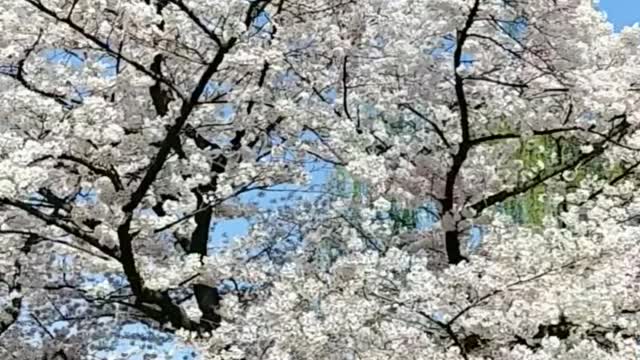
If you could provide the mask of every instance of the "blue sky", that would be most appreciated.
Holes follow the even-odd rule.
[[[626,25],[632,25],[637,22],[640,22],[640,0],[600,0],[600,4],[599,7],[607,13],[609,21],[613,23],[617,31]]]

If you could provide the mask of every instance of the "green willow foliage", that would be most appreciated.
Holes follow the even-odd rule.
[[[342,167],[337,167],[332,178],[329,182],[328,187],[330,191],[334,196],[348,200],[356,204],[367,204],[370,202],[366,184],[353,177]],[[392,220],[392,226],[394,234],[398,234],[403,231],[415,229],[419,226],[421,209],[405,208],[395,201],[391,201],[391,209],[386,213],[380,216]],[[358,207],[353,207],[348,211],[349,215],[358,218]]]
[[[511,159],[515,161],[520,160],[523,165],[523,172],[535,170],[541,163],[546,167],[559,166],[567,159],[574,158],[580,151],[580,144],[570,138],[555,138],[551,136],[537,136],[522,142]],[[549,192],[544,183],[519,196],[511,198],[504,202],[500,210],[511,216],[515,223],[537,226],[541,227],[544,217],[556,215],[562,210],[551,204],[547,196]],[[369,203],[366,183],[354,178],[342,167],[337,167],[334,172],[332,179],[328,184],[328,188],[333,195],[361,205]],[[619,164],[608,165],[602,159],[578,166],[573,171],[573,179],[567,183],[567,191],[571,192],[588,175],[596,175],[602,178],[611,179],[620,174],[623,170]],[[393,229],[396,234],[407,230],[416,229],[420,223],[421,209],[403,207],[396,202],[392,202],[391,210],[385,215],[393,221]],[[357,207],[349,209],[349,215],[358,218]]]
[[[518,151],[514,153],[513,160],[522,161],[524,171],[535,169],[542,163],[546,167],[562,165],[564,161],[577,155],[580,151],[580,145],[572,138],[554,138],[550,136],[542,136],[529,139],[521,143]],[[516,223],[537,226],[541,226],[544,218],[551,215],[556,215],[562,210],[549,203],[547,186],[542,184],[518,196],[503,202],[502,210],[511,216]],[[568,193],[574,189],[589,175],[594,175],[606,179],[612,179],[621,173],[622,167],[618,164],[607,164],[603,159],[577,166],[573,171],[573,179],[567,183],[566,189]]]
[[[515,222],[520,223],[536,224],[537,225],[541,224],[544,216],[554,210],[549,208],[548,203],[544,197],[545,193],[545,188],[543,184],[532,189],[521,196],[507,200],[503,205],[503,210],[513,218]],[[546,166],[551,165],[552,158],[555,150],[552,146],[551,139],[544,137],[531,139],[521,144],[519,151],[515,153],[514,160],[520,160],[523,164],[523,170],[529,170],[536,167],[541,162]]]
[[[350,175],[347,170],[339,166],[334,171],[333,177],[328,183],[329,192],[337,197],[346,199],[356,204],[363,205],[370,204],[369,196],[366,183],[358,180]],[[412,230],[418,228],[420,220],[423,210],[419,208],[407,208],[389,198],[391,202],[391,208],[386,214],[380,214],[381,218],[386,218],[392,220],[392,227],[394,234],[398,234],[403,231]],[[381,112],[372,107],[365,107],[365,111],[361,114],[364,122],[376,122],[384,119],[381,123],[389,134],[399,135],[403,133],[412,133],[416,131],[418,126],[414,120],[410,117],[398,117],[388,118],[384,112]],[[356,207],[349,210],[349,216],[354,216],[354,220],[359,218]]]

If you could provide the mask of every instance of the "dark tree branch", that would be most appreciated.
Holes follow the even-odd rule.
[[[640,166],[640,161],[636,162],[632,165],[626,168],[622,173],[610,180],[607,184],[608,186],[612,186],[626,178],[633,173],[638,166]],[[604,186],[591,194],[588,198],[588,200],[592,200],[596,198],[598,196],[604,191]]]
[[[411,104],[400,104],[399,106],[407,109],[411,111],[412,113],[428,123],[430,125],[431,125],[434,130],[440,139],[442,140],[446,147],[450,148],[451,146],[449,142],[447,140],[444,134],[444,133],[436,123],[410,105]]]
[[[199,28],[207,35],[213,40],[218,47],[223,47],[222,41],[216,33],[213,30],[209,29],[197,15],[181,0],[168,0],[174,4],[190,18],[194,23]]]
[[[479,10],[480,0],[475,0],[463,28],[457,33],[457,41],[453,56],[453,60],[455,84],[454,86],[460,114],[460,124],[463,142],[468,142],[470,137],[468,105],[464,88],[464,79],[458,72],[462,62],[463,48],[468,37],[468,33],[474,22]]]
[[[508,139],[518,139],[524,137],[520,134],[514,133],[505,133],[501,134],[495,134],[487,135],[476,138],[469,141],[470,146],[476,146],[488,142],[497,140]],[[558,128],[542,130],[533,130],[533,136],[540,136],[551,135],[559,133],[578,131],[589,131],[580,127],[574,126],[572,127]]]
[[[225,46],[221,47],[212,61],[201,76],[197,85],[191,95],[189,101],[184,102],[180,110],[180,114],[162,142],[160,149],[152,161],[150,166],[138,187],[133,193],[128,203],[123,208],[124,213],[131,213],[139,204],[163,167],[169,155],[171,149],[178,140],[181,131],[211,78],[215,74],[222,63],[226,54],[233,46],[237,39],[232,38]]]
[[[348,80],[349,82],[347,65],[348,63],[348,56],[345,55],[343,60],[342,73],[342,77],[343,99],[343,106],[344,112],[346,116],[349,120],[353,121],[353,120],[349,111],[348,96]],[[360,131],[360,126],[359,121],[357,125],[357,130]]]
[[[44,213],[23,202],[16,200],[12,200],[4,198],[0,198],[0,204],[11,206],[20,209],[29,214],[45,222],[46,224],[54,226],[72,235],[99,250],[109,257],[119,261],[120,259],[116,248],[109,247],[103,244],[96,238],[88,234],[56,217]]]
[[[589,153],[584,153],[576,156],[568,162],[557,166],[539,175],[535,178],[528,181],[512,190],[504,190],[489,196],[469,206],[478,213],[489,207],[512,197],[523,193],[568,170],[570,170],[581,164],[590,162],[599,156],[604,153],[608,140],[624,134],[628,130],[629,126],[628,122],[623,122],[616,126],[606,139],[593,145],[595,149]]]
[[[107,53],[115,58],[120,59],[133,67],[138,71],[152,78],[161,82],[173,90],[174,93],[184,99],[178,88],[166,78],[160,77],[140,63],[128,57],[123,55],[121,51],[117,51],[111,48],[108,42],[105,42],[101,40],[95,35],[88,32],[82,27],[68,18],[59,16],[55,11],[43,5],[41,1],[37,0],[24,0],[36,9],[59,22],[64,24]]]
[[[17,62],[16,66],[10,66],[6,68],[10,71],[0,71],[0,74],[13,78],[25,88],[30,91],[40,95],[46,98],[52,99],[63,106],[68,107],[73,104],[81,104],[81,101],[68,98],[64,95],[40,89],[35,85],[29,82],[26,78],[26,74],[24,68],[26,62],[30,56],[36,49],[42,38],[43,32],[41,28],[36,39],[32,45],[24,51],[24,57]]]
[[[75,250],[80,251],[98,258],[105,261],[111,260],[109,258],[73,244],[62,240],[53,239],[45,236],[41,234],[35,232],[22,230],[0,230],[0,235],[5,234],[13,234],[18,235],[29,236],[38,240],[32,243],[33,245],[44,241],[59,244],[71,248]]]
[[[254,20],[259,16],[260,16],[265,9],[271,2],[273,0],[255,0],[251,1],[245,17],[244,23],[247,29],[249,29]]]
[[[6,331],[8,331],[11,326],[17,322],[24,304],[22,295],[15,297],[1,310],[10,316],[4,321],[0,321],[0,339]],[[18,258],[14,262],[14,273],[11,280],[1,281],[6,284],[7,288],[7,293],[10,294],[15,291],[19,293],[22,289],[22,283],[18,280],[22,274],[22,264]],[[28,255],[31,250],[32,243],[36,239],[33,235],[29,234],[24,245],[20,250],[24,255]],[[2,280],[5,275],[4,273],[0,278]]]
[[[124,188],[119,175],[116,170],[112,165],[110,169],[108,169],[98,166],[87,160],[74,155],[66,154],[62,154],[61,156],[55,157],[51,155],[47,155],[37,159],[32,162],[32,164],[42,161],[50,159],[54,159],[65,160],[81,165],[85,167],[97,175],[104,176],[108,178],[114,187],[115,191],[120,191],[124,190]]]
[[[462,136],[462,141],[459,145],[457,153],[453,157],[453,162],[446,176],[446,181],[444,195],[444,199],[442,202],[442,213],[452,215],[454,204],[454,192],[456,185],[459,172],[467,156],[470,146],[469,111],[464,86],[464,80],[458,71],[462,63],[463,48],[468,37],[468,33],[474,22],[479,10],[480,0],[475,0],[463,28],[457,34],[457,39],[456,46],[453,57],[453,66],[455,74],[455,82],[454,86],[460,114],[460,124]],[[448,260],[449,264],[456,264],[466,259],[461,255],[459,233],[457,229],[447,229],[445,232],[445,241]]]
[[[508,82],[483,76],[468,76],[464,78],[465,80],[478,81],[482,81],[492,83],[498,85],[514,88],[521,89],[525,89],[529,86],[525,83],[516,83]]]

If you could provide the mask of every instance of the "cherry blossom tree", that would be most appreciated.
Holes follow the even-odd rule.
[[[202,359],[635,359],[640,320],[637,173],[640,157],[638,71],[640,31],[636,26],[616,33],[590,1],[568,0],[228,0],[19,0],[1,3],[0,112],[3,118],[0,146],[0,296],[4,303],[0,320],[0,351],[8,358],[105,358],[123,326],[138,322],[156,330],[158,344],[170,336],[194,348]],[[325,166],[348,175],[348,185],[358,184],[357,196],[310,189],[314,166]],[[248,233],[223,246],[210,230],[222,220],[250,219]],[[509,205],[527,198],[545,205],[536,222],[514,220]],[[405,226],[398,209],[427,213],[435,220],[432,227]],[[283,185],[300,194],[266,206],[249,201],[258,194],[283,191]],[[481,227],[482,237],[470,234]]]

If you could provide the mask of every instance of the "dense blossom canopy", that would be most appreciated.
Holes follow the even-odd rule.
[[[0,303],[0,356],[4,359],[102,359],[124,350],[116,341],[124,325],[143,324],[155,330],[147,336],[161,346],[169,338],[192,347],[200,359],[337,359],[546,360],[631,359],[640,356],[637,340],[640,335],[640,200],[636,198],[640,157],[640,27],[615,32],[588,0],[0,0]],[[212,228],[228,219],[246,219],[249,232],[226,243],[212,236]],[[429,213],[432,226],[407,225],[404,214]],[[342,174],[339,186],[314,186],[328,172]],[[285,196],[266,205],[258,196],[281,192]],[[514,216],[513,207],[526,208],[531,216]]]

